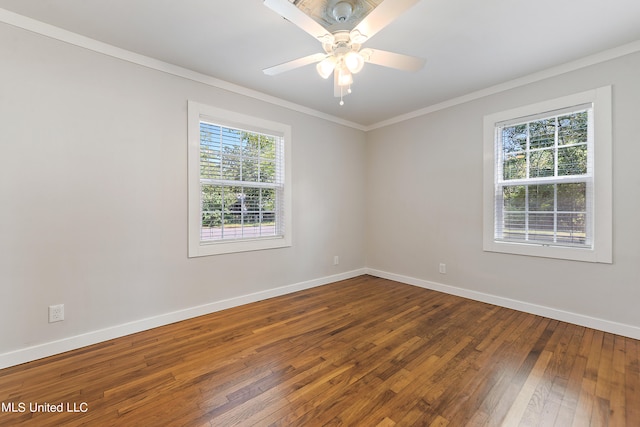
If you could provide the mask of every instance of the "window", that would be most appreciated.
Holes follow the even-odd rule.
[[[291,223],[290,178],[288,157],[291,131],[289,126],[195,103],[189,102],[189,257],[291,246]]]
[[[484,250],[489,251],[597,262],[611,263],[611,88],[607,87],[529,106],[485,116],[484,237]]]

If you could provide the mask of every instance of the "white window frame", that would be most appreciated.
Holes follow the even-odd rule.
[[[612,248],[612,111],[611,86],[604,87],[484,116],[484,131],[483,220],[483,247],[484,251],[589,262],[613,263]],[[591,247],[575,247],[536,243],[513,242],[495,239],[496,213],[496,184],[500,167],[497,163],[499,146],[497,131],[499,124],[504,122],[578,106],[591,103],[593,111],[593,208],[591,225],[593,233]]]
[[[284,124],[235,112],[191,101],[188,101],[188,257],[195,257],[288,247],[292,246],[292,232],[291,169],[291,126]],[[201,240],[201,222],[202,218],[201,197],[200,152],[200,121],[210,122],[225,127],[276,136],[284,138],[284,185],[282,215],[279,219],[282,223],[283,235],[247,239]]]

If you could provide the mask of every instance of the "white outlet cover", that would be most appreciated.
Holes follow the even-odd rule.
[[[49,323],[57,322],[65,320],[64,319],[64,304],[59,304],[57,305],[53,305],[49,306]]]

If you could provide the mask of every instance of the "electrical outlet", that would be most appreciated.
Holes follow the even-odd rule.
[[[334,265],[339,265],[339,256],[335,255],[337,256],[334,256],[334,262],[333,260]]]
[[[59,322],[64,320],[64,304],[59,304],[57,305],[53,305],[49,306],[49,323]]]
[[[440,263],[439,266],[439,273],[444,274],[446,274],[446,264],[442,263]]]

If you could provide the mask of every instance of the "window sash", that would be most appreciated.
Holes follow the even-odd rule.
[[[550,197],[548,202],[552,204],[552,208],[542,209],[533,209],[529,188],[538,186],[537,184],[529,185],[522,183],[518,185],[496,185],[495,208],[494,240],[500,242],[507,242],[570,247],[593,248],[593,182],[590,178],[581,181],[571,180],[564,182],[545,183],[544,186],[552,187],[552,202]],[[560,200],[558,194],[558,186],[568,184],[584,184],[584,203],[578,208],[571,210],[560,208],[565,204],[565,200]],[[513,188],[516,187],[524,187],[525,195],[519,209],[509,209],[506,205],[504,194],[505,188]],[[514,220],[521,216],[521,225]]]
[[[589,103],[496,123],[495,128],[494,237],[494,241],[549,246],[563,246],[593,249],[593,106]],[[586,112],[587,118],[586,139],[563,145],[560,133],[561,129],[560,118],[576,116]],[[558,185],[581,184],[585,184],[584,200],[584,209],[570,211],[559,209],[559,205],[564,200],[558,200]],[[570,148],[586,147],[585,167],[582,173],[561,175],[559,158],[561,151]],[[531,209],[531,200],[529,200],[529,189],[537,187],[553,189],[553,199],[546,202],[552,207],[544,210]],[[511,210],[505,205],[504,193],[506,188],[517,188],[524,189],[525,195],[521,209]],[[541,153],[547,153],[547,162],[552,161],[552,169],[534,169],[535,158]],[[505,174],[505,160],[509,155],[514,156],[519,163],[513,177],[509,170]],[[537,139],[532,143],[533,125],[546,127],[538,137],[544,139]],[[515,142],[505,134],[505,129],[516,129],[521,128]],[[514,150],[505,149],[505,141],[512,141]],[[538,176],[542,173],[550,176]],[[532,177],[532,171],[537,173]]]
[[[255,132],[237,127],[229,127],[206,120],[200,120],[200,127],[200,244],[220,242],[250,240],[279,237],[284,237],[284,175],[283,171],[284,151],[284,142],[281,136]],[[264,209],[263,191],[273,190],[273,200],[268,199],[267,204],[272,205],[272,209]],[[262,141],[270,142],[274,145],[272,155],[262,150]],[[246,162],[251,162],[256,170],[249,174],[244,170]],[[245,200],[249,195],[244,191],[257,192],[257,200]],[[269,174],[263,174],[262,168],[271,166],[274,170]],[[229,174],[238,176],[238,179],[227,179]],[[248,143],[252,140],[257,142],[257,146],[253,147]],[[246,180],[247,175],[253,175],[256,180]],[[211,194],[217,195],[219,202],[215,202]],[[264,182],[266,175],[271,176]],[[209,189],[209,196],[204,190]],[[236,164],[228,162],[237,160]],[[216,175],[220,178],[210,178]]]

